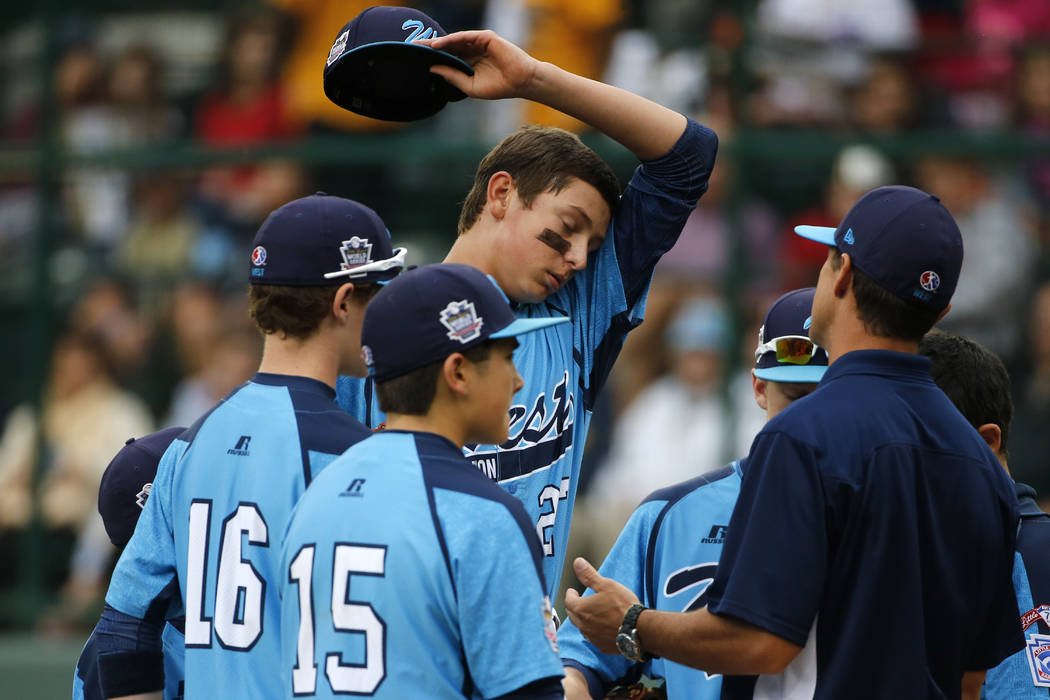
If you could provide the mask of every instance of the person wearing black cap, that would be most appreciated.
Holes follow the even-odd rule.
[[[641,162],[623,192],[610,166],[574,135],[564,130],[531,126],[509,135],[481,160],[461,211],[457,236],[444,261],[471,265],[492,276],[513,303],[518,318],[568,315],[572,325],[548,328],[523,338],[518,361],[526,385],[511,409],[511,435],[505,443],[468,445],[468,455],[473,464],[522,502],[544,547],[543,569],[552,599],[557,596],[591,413],[628,332],[641,323],[655,262],[675,244],[687,218],[706,189],[718,148],[715,133],[678,113],[629,92],[575,75],[532,57],[489,30],[445,34],[436,23],[404,8],[378,7],[361,14],[340,31],[330,53],[326,81],[338,83],[343,69],[368,72],[369,62],[398,51],[429,80],[438,75],[459,94],[478,99],[528,98],[581,120],[629,149]],[[340,379],[338,402],[371,427],[383,421],[368,383]],[[397,108],[365,84],[343,83],[346,98]],[[430,104],[430,96],[446,94],[427,88],[416,91],[416,101]],[[386,66],[398,74],[410,69]]]
[[[520,336],[568,323],[567,317],[517,318],[499,288],[477,268],[445,263],[410,270],[380,291],[365,314],[362,349],[387,419],[386,429],[351,447],[311,484],[291,514],[282,549],[282,697],[333,697],[352,693],[377,698],[562,698],[561,665],[557,657],[552,613],[540,563],[542,556],[534,528],[521,504],[474,468],[461,451],[466,442],[503,442],[508,436],[510,399],[523,385],[512,358]]]
[[[747,458],[654,492],[635,510],[599,569],[602,575],[622,583],[653,609],[676,611],[696,610],[707,604],[706,589],[713,579],[746,465]],[[752,378],[754,400],[770,420],[793,402],[814,390],[827,368],[828,354],[807,337],[814,288],[795,290],[778,298],[769,308],[759,333]],[[722,677],[656,658],[633,660],[619,654],[602,653],[569,619],[558,630],[558,642],[566,676],[565,687],[567,700],[602,698],[616,685],[660,687],[669,700],[715,700],[720,697]]]
[[[195,423],[165,453],[144,512],[113,573],[97,635],[100,677],[107,697],[154,693],[164,686],[159,637],[164,613],[170,606],[185,607],[185,697],[275,697],[280,693],[279,674],[266,671],[277,668],[280,640],[278,544],[292,506],[319,471],[351,445],[371,432],[334,403],[336,375],[366,373],[360,354],[360,333],[366,306],[376,289],[396,276],[404,266],[404,249],[393,250],[386,226],[372,209],[351,200],[319,193],[290,202],[272,212],[256,234],[248,261],[251,315],[265,339],[260,370]]]
[[[150,492],[160,458],[176,437],[185,431],[185,427],[172,427],[136,439],[131,437],[110,462],[101,479],[98,496],[98,510],[107,534],[115,547],[122,550],[130,539]],[[180,615],[167,620],[162,634],[165,671],[164,700],[173,700],[182,696],[183,666],[183,619]],[[72,694],[73,700],[104,700],[98,673],[98,653],[94,631],[85,644],[75,668]]]
[[[721,561],[704,610],[675,614],[635,607],[636,597],[580,559],[573,566],[582,582],[598,592],[583,599],[569,592],[565,603],[572,619],[599,648],[614,650],[616,637],[635,642],[634,650],[724,675],[723,697],[904,698],[978,698],[985,671],[1023,647],[1011,574],[1018,507],[1012,484],[988,447],[930,377],[930,360],[917,354],[919,340],[948,309],[962,263],[962,239],[953,218],[936,197],[912,188],[895,186],[873,189],[857,202],[837,228],[799,227],[798,232],[830,246],[814,298],[810,337],[828,352],[830,365],[817,390],[771,420],[754,440]]]

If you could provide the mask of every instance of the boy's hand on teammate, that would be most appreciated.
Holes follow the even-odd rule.
[[[435,38],[421,40],[417,42],[455,55],[471,65],[475,72],[473,77],[451,67],[439,65],[431,66],[431,72],[439,75],[469,96],[482,99],[497,99],[513,97],[527,97],[540,63],[520,48],[490,30],[475,30],[458,32]]]
[[[580,630],[583,635],[604,653],[617,654],[616,638],[621,624],[628,609],[639,601],[633,592],[615,580],[601,576],[593,566],[582,557],[577,557],[573,563],[573,569],[582,584],[595,592],[591,596],[583,597],[574,589],[569,589],[565,596],[565,607],[570,619]]]

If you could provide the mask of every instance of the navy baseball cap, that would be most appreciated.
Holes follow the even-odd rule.
[[[404,267],[405,248],[393,249],[386,225],[372,209],[355,201],[319,192],[313,195],[289,202],[271,213],[256,233],[250,258],[250,283],[255,284],[298,286],[331,286],[349,282],[382,284],[399,274]]]
[[[956,222],[937,196],[907,186],[888,186],[874,189],[862,196],[846,215],[837,228],[810,226],[795,226],[798,235],[839,249],[850,256],[854,265],[885,290],[914,305],[939,311],[947,307],[957,285],[963,258],[962,237]]]
[[[98,509],[110,540],[116,547],[124,547],[130,539],[142,509],[150,493],[161,457],[176,437],[186,431],[185,427],[171,427],[137,439],[129,439],[108,465],[101,479],[98,498]]]
[[[472,266],[453,263],[444,263],[424,266],[408,271],[381,289],[366,309],[362,331],[362,354],[376,382],[386,381],[475,346],[489,339],[512,337],[570,321],[564,316],[522,319],[516,317],[507,298],[492,279]]]
[[[787,292],[772,304],[765,317],[759,335],[754,372],[759,379],[776,382],[815,383],[821,380],[829,364],[829,359],[826,350],[808,341],[812,307],[815,288],[811,287]]]
[[[443,36],[447,33],[436,21],[420,11],[405,7],[378,6],[366,9],[340,29],[327,58],[323,73],[324,92],[333,103],[350,111],[374,118],[392,121],[412,121],[431,116],[441,110],[448,102],[464,99],[467,95],[428,69],[434,65],[447,65],[469,75],[475,74],[473,68],[457,56],[413,42],[417,40]]]

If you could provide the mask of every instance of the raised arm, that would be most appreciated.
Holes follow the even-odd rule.
[[[683,115],[630,92],[568,72],[552,64],[536,60],[517,46],[489,30],[459,32],[419,42],[459,56],[475,69],[473,77],[446,66],[435,66],[430,69],[470,96],[481,99],[525,98],[544,104],[583,121],[622,144],[642,160],[656,158],[667,153],[683,133],[688,122]]]

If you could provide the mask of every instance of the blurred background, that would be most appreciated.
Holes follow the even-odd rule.
[[[628,181],[635,162],[621,147],[556,113],[525,102],[454,103],[429,121],[405,125],[372,121],[334,108],[321,92],[321,68],[338,28],[371,3],[348,0],[275,0],[271,3],[160,0],[149,4],[102,0],[4,4],[0,83],[0,449],[0,675],[12,698],[66,697],[77,653],[97,618],[114,555],[95,509],[98,479],[126,438],[171,425],[186,425],[254,371],[261,345],[246,315],[246,266],[252,234],[271,209],[317,190],[365,201],[379,212],[414,264],[439,261],[455,234],[457,214],[478,160],[497,140],[524,122],[540,122],[576,130]],[[702,473],[744,454],[763,417],[751,398],[749,372],[760,316],[777,294],[814,283],[827,249],[791,235],[795,223],[835,225],[860,194],[881,184],[906,183],[938,194],[959,222],[967,246],[963,274],[946,326],[997,351],[1012,372],[1018,413],[1008,442],[1014,476],[1050,496],[1050,143],[1050,3],[1042,0],[451,0],[413,3],[450,30],[491,27],[543,60],[630,89],[697,118],[720,133],[721,147],[711,186],[676,246],[658,265],[644,325],[631,335],[594,416],[574,524],[574,550],[601,559],[631,509],[655,488]]]

